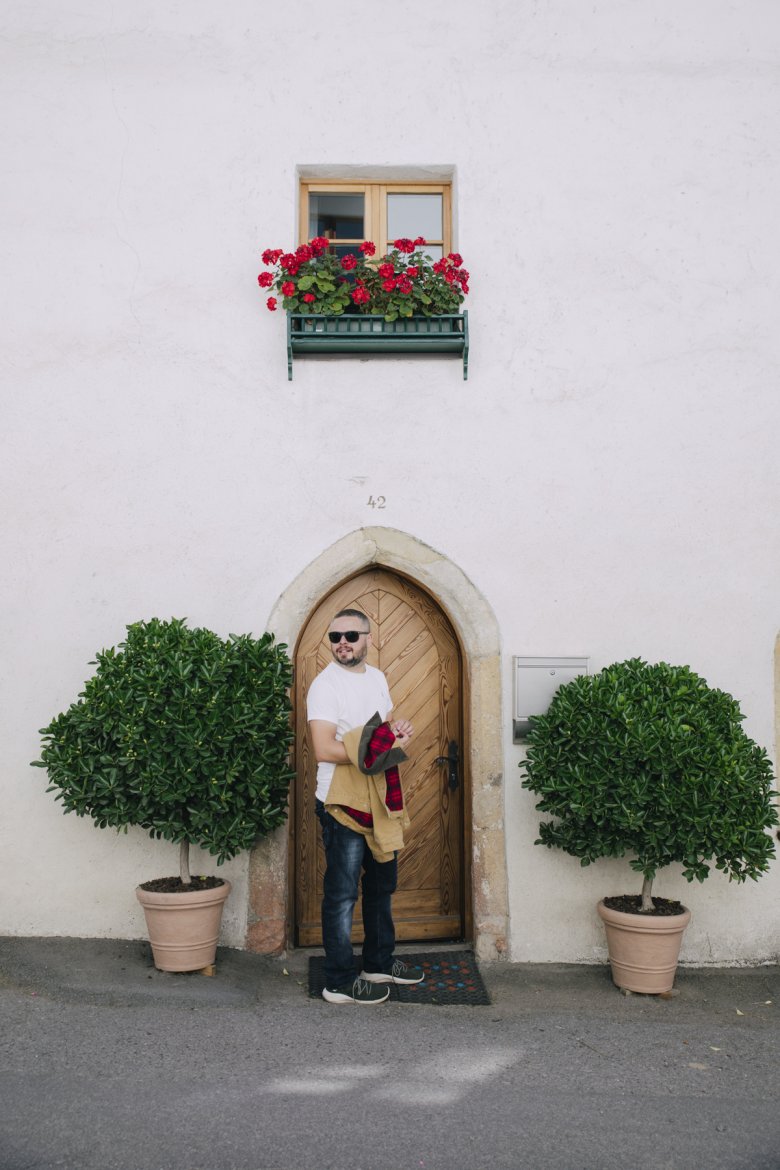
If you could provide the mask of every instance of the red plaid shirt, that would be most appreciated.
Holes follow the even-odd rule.
[[[377,727],[370,740],[364,759],[364,766],[368,768],[372,766],[379,755],[393,747],[396,738],[388,723],[384,722]],[[400,776],[397,766],[391,766],[385,772],[386,785],[385,804],[389,812],[400,812],[403,808],[403,797],[400,780]],[[373,814],[350,808],[345,806],[341,806],[348,815],[364,828],[369,829],[373,828]]]

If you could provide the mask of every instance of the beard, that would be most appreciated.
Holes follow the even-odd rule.
[[[340,657],[338,652],[339,646],[335,647],[332,652],[334,660],[338,665],[348,668],[354,668],[360,666],[364,661],[368,653],[368,644],[364,643],[362,650],[356,651],[350,644],[351,655]]]

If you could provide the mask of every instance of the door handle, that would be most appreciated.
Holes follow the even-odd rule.
[[[453,740],[449,744],[448,756],[438,756],[434,762],[438,764],[448,764],[448,781],[450,790],[454,792],[459,786],[459,751],[457,741]]]

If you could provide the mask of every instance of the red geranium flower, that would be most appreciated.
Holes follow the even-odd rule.
[[[262,253],[263,261],[273,271],[264,271],[257,277],[259,287],[277,295],[267,297],[267,306],[270,311],[302,303],[309,312],[338,313],[353,305],[352,312],[367,312],[389,305],[399,312],[399,296],[408,297],[409,304],[403,311],[410,312],[418,292],[434,314],[461,301],[468,292],[470,276],[459,253],[452,252],[436,260],[421,253],[427,241],[421,235],[412,240],[402,236],[394,240],[385,255],[377,255],[377,246],[370,239],[351,245],[346,256],[339,255],[332,242],[323,236],[317,236],[290,252],[279,249],[267,249]],[[311,272],[325,276],[328,292],[302,290],[297,278]],[[313,284],[310,276],[303,284]]]

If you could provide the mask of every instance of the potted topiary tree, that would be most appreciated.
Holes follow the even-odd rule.
[[[766,752],[745,734],[739,704],[729,695],[711,688],[686,666],[653,665],[634,659],[609,666],[596,675],[577,678],[557,690],[547,713],[532,722],[522,785],[542,797],[535,808],[556,818],[540,824],[538,844],[561,848],[586,866],[599,858],[631,856],[630,867],[643,875],[642,894],[603,898],[597,909],[605,923],[613,980],[621,988],[648,993],[669,992],[673,984],[682,934],[691,913],[679,903],[652,896],[653,879],[660,868],[678,862],[687,881],[703,881],[710,872],[710,861],[734,880],[756,879],[767,870],[775,845],[766,830],[777,823],[772,771]]]
[[[180,875],[143,883],[136,892],[145,910],[156,965],[163,970],[197,970],[213,964],[223,907],[231,883],[218,877],[191,877],[188,848],[194,843],[216,856],[218,865],[253,845],[257,838],[284,823],[291,772],[289,768],[291,666],[284,646],[275,644],[271,634],[232,636],[225,642],[208,629],[189,629],[184,620],[153,620],[128,626],[125,642],[96,656],[97,669],[77,701],[44,728],[41,758],[33,765],[47,769],[50,787],[67,812],[90,816],[99,828],[141,826],[153,837],[180,843]]]

